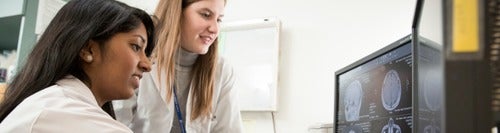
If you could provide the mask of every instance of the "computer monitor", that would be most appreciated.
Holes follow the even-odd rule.
[[[440,121],[432,119],[437,115],[442,105],[439,93],[441,89],[442,82],[437,75],[433,73],[441,61],[441,48],[431,41],[425,40],[419,41],[418,47],[413,44],[412,35],[408,35],[385,47],[341,69],[335,72],[335,107],[334,122],[335,132],[342,133],[379,132],[413,132],[413,120],[420,114],[418,118],[423,126],[421,130],[436,131],[440,129],[439,125],[433,125],[433,123],[440,123]],[[416,76],[413,72],[423,73],[419,75],[430,81],[425,84],[415,81],[422,78]],[[421,103],[426,106],[417,107],[415,103]],[[417,82],[420,89],[413,89]],[[415,47],[419,49],[419,54],[415,54]],[[414,56],[418,56],[418,61],[414,61]]]

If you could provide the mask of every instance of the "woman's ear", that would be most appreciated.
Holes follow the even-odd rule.
[[[92,63],[95,57],[94,58],[96,51],[97,46],[98,48],[98,43],[92,40],[90,40],[89,43],[80,50],[80,54],[79,54],[81,59],[86,62],[88,63]]]

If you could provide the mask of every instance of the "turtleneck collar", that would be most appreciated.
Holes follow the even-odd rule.
[[[184,48],[180,48],[176,62],[176,64],[182,67],[192,67],[194,63],[195,63],[197,58],[199,55],[197,53],[193,53],[183,49]]]

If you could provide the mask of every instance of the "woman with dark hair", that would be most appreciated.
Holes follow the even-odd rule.
[[[22,133],[27,132],[44,132],[48,133],[57,132],[88,133],[131,132],[131,130],[113,119],[114,115],[111,104],[111,100],[126,99],[134,95],[134,90],[138,87],[143,72],[151,71],[151,63],[148,58],[155,45],[154,28],[153,23],[149,15],[143,11],[113,0],[71,0],[60,10],[51,22],[31,52],[26,63],[16,76],[8,87],[3,101],[0,105],[0,132]]]

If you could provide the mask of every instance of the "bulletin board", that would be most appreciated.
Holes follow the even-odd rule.
[[[241,111],[277,111],[277,101],[279,66],[279,45],[280,21],[275,18],[261,18],[259,19],[255,19],[236,21],[224,22],[221,27],[220,42],[219,44],[220,54],[230,62],[234,69],[236,79],[234,87],[238,90],[240,107]]]

